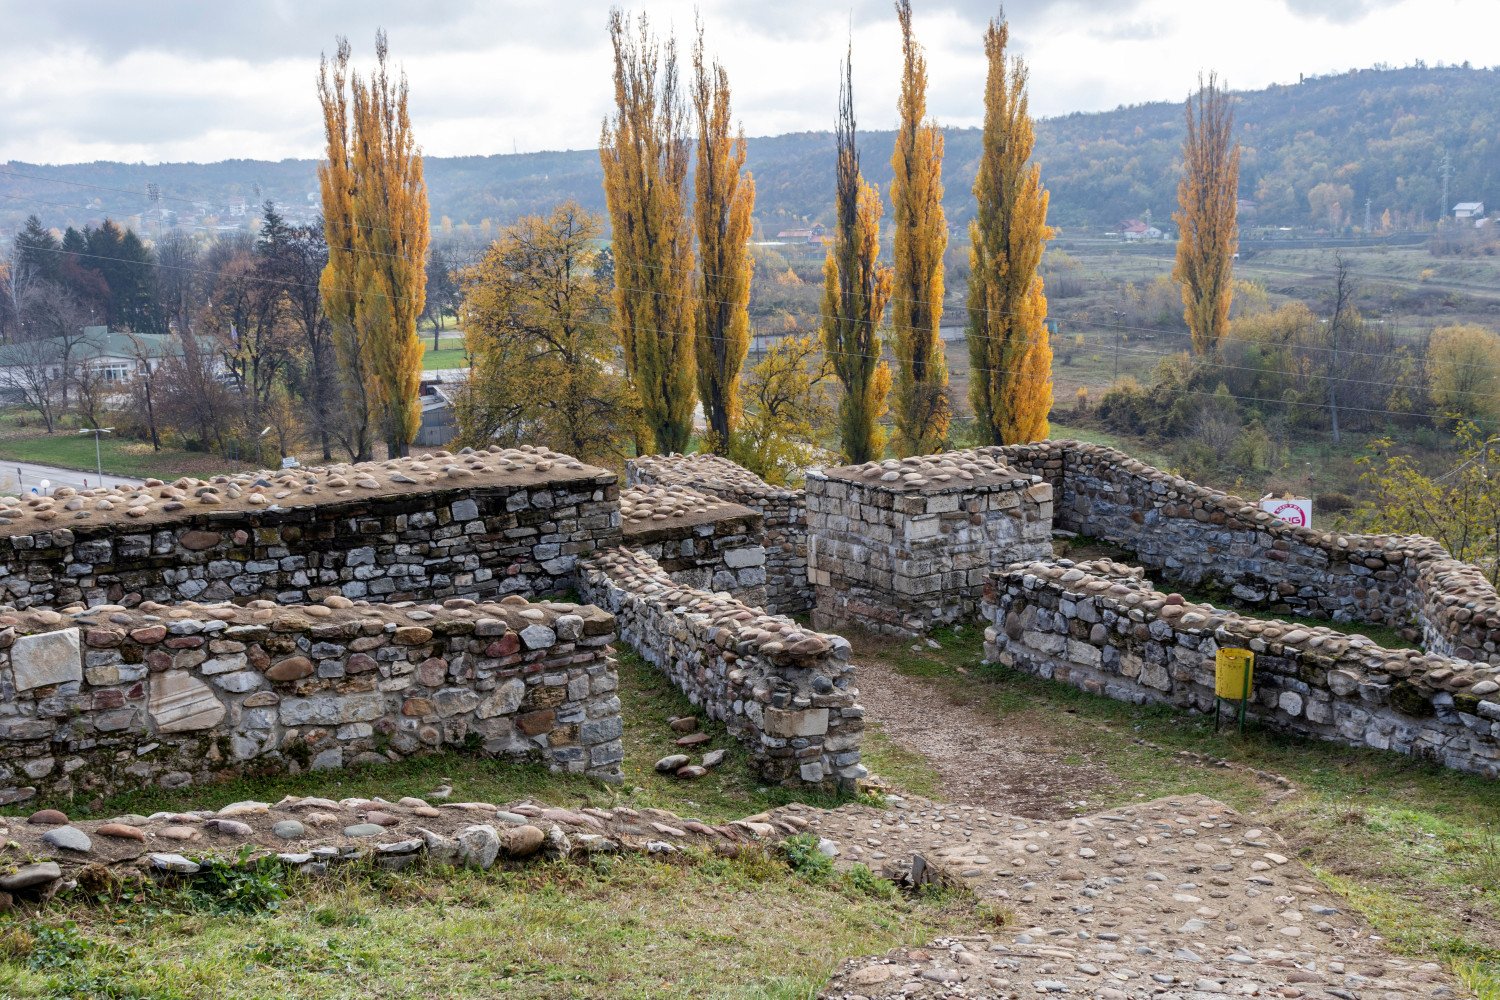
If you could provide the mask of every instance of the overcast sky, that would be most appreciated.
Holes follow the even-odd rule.
[[[321,137],[314,83],[318,59],[341,32],[352,38],[356,60],[369,61],[376,27],[387,28],[393,55],[409,75],[415,134],[429,155],[452,155],[594,147],[611,98],[605,0],[237,0],[228,3],[197,0],[0,0],[0,160],[54,163],[107,159],[154,162],[317,156]],[[1008,0],[1012,44],[1030,63],[1032,111],[1041,117],[1186,96],[1200,70],[1217,70],[1237,90],[1378,63],[1492,63],[1500,27],[1500,0]],[[699,0],[711,50],[730,72],[736,110],[750,136],[832,127],[840,60],[852,28],[856,103],[861,129],[893,126],[900,44],[889,0]],[[915,0],[916,32],[929,53],[932,112],[946,125],[978,125],[983,71],[981,32],[999,5],[991,0]],[[675,31],[687,49],[693,24],[693,0],[653,0],[643,5],[660,31]]]

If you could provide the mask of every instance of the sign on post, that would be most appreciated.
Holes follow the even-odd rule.
[[[1312,499],[1289,496],[1278,497],[1268,494],[1260,500],[1260,509],[1269,513],[1287,523],[1297,526],[1310,528],[1312,516]]]

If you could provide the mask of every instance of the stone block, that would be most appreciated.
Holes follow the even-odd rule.
[[[793,710],[770,708],[764,712],[764,728],[769,735],[786,738],[808,737],[826,734],[828,730],[829,711],[825,708]]]
[[[206,684],[185,671],[172,670],[152,676],[148,701],[148,712],[157,731],[164,733],[194,731],[213,728],[225,718],[226,707]]]
[[[50,632],[18,637],[9,650],[15,688],[19,691],[82,680],[83,674],[79,628],[73,627]]]

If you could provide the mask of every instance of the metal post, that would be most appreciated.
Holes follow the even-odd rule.
[[[96,443],[96,469],[102,486],[102,455],[100,443],[100,433],[97,427],[94,431],[94,435]]]

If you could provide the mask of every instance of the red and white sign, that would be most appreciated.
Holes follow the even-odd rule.
[[[1261,499],[1260,508],[1285,522],[1296,526],[1311,527],[1312,511],[1312,501],[1306,498],[1292,497],[1275,497],[1268,495]]]

